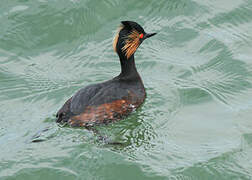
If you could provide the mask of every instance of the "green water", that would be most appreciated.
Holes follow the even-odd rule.
[[[1,0],[0,5],[0,173],[0,179],[48,180],[52,179],[123,180],[135,179],[139,180],[188,179],[211,180],[252,179],[252,27],[252,0],[214,0],[210,1],[194,0],[141,0],[137,1],[129,0],[51,0]],[[143,25],[147,32],[157,32],[157,35],[145,41],[138,50],[135,55],[138,70],[142,77],[147,91],[147,98],[143,106],[123,121],[98,128],[101,133],[113,140],[123,142],[121,146],[110,146],[98,141],[96,136],[90,131],[57,126],[54,115],[64,102],[78,89],[89,84],[102,82],[115,76],[121,71],[118,59],[112,48],[113,37],[121,20],[133,20]],[[42,142],[31,143],[37,134]]]

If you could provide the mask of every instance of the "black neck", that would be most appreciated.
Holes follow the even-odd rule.
[[[123,55],[119,55],[121,67],[121,72],[119,76],[120,79],[131,80],[136,80],[140,78],[139,74],[138,73],[135,65],[134,54],[128,59]]]

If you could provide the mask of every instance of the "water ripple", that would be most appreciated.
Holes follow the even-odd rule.
[[[227,0],[219,1],[182,0],[140,1],[131,0],[127,1],[117,0],[94,1],[64,0],[10,1],[4,0],[0,9],[0,100],[1,124],[0,141],[2,145],[1,154],[0,176],[11,176],[15,178],[44,178],[89,179],[117,179],[121,177],[127,179],[184,179],[225,179],[251,179],[251,144],[252,70],[251,58],[252,32],[252,3],[248,0],[238,0],[231,3]],[[54,112],[78,89],[89,84],[101,82],[117,75],[120,71],[119,61],[112,47],[113,36],[120,21],[133,19],[143,25],[147,32],[158,32],[156,36],[145,41],[135,55],[137,67],[146,87],[147,99],[141,108],[123,121],[106,126],[98,127],[99,131],[110,139],[124,143],[121,147],[107,146],[101,143],[97,143],[93,133],[83,129],[61,128],[54,123]],[[46,134],[45,142],[35,143],[27,143],[35,133],[49,126],[53,130]]]

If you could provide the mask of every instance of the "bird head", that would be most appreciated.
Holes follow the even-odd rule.
[[[120,55],[122,55],[126,57],[128,59],[135,53],[137,49],[144,40],[156,34],[157,33],[146,33],[142,27],[137,23],[132,21],[122,21],[118,31],[114,39],[113,45],[114,51],[118,53],[120,57]]]

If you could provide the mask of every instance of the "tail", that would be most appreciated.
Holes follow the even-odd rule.
[[[67,123],[69,119],[71,116],[70,105],[71,107],[71,102],[72,96],[71,98],[67,100],[60,110],[57,112],[56,117],[57,118],[56,121],[58,123]]]

